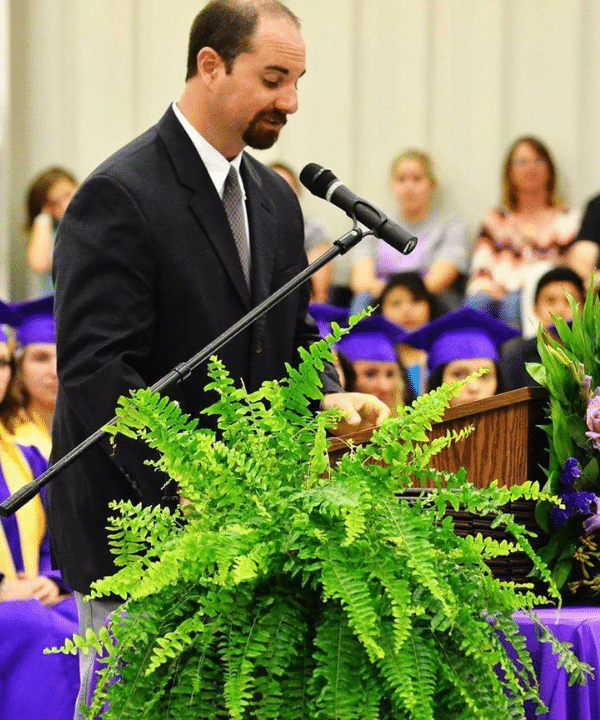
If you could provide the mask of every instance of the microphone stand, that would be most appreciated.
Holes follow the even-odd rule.
[[[208,359],[230,340],[248,327],[257,319],[298,288],[318,270],[334,258],[347,252],[365,236],[374,233],[361,230],[354,218],[354,226],[350,231],[334,242],[332,247],[301,272],[241,318],[232,326],[187,361],[178,365],[166,375],[151,386],[151,390],[158,392],[165,390],[173,384],[187,379],[193,370]],[[100,428],[49,468],[40,476],[21,488],[0,504],[0,517],[9,517],[31,499],[62,470],[73,463],[87,449],[108,435],[107,431]],[[115,425],[117,421],[116,415],[106,425]]]

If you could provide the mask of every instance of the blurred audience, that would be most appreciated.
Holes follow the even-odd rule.
[[[56,342],[53,315],[53,299],[51,295],[36,300],[12,304],[12,308],[19,314],[19,323],[16,331],[17,343],[17,383],[22,402],[23,409],[21,419],[14,432],[18,442],[34,445],[40,449],[47,459],[52,445],[50,436],[58,386],[56,363]]]
[[[392,217],[419,239],[416,249],[408,255],[403,255],[378,238],[366,238],[356,249],[359,254],[353,266],[351,286],[356,298],[353,308],[364,307],[371,299],[380,295],[391,275],[400,271],[413,270],[422,275],[424,283],[429,292],[443,299],[449,309],[456,307],[462,302],[464,280],[468,271],[472,243],[466,224],[460,216],[434,207],[434,191],[438,188],[432,162],[428,154],[420,150],[407,150],[394,159],[391,169],[392,186],[397,203],[397,209]]]
[[[568,321],[573,319],[573,310],[567,295],[572,297],[579,307],[583,306],[585,295],[584,283],[578,273],[569,268],[559,267],[551,270],[544,274],[537,284],[535,295],[534,308],[538,320],[545,328],[550,329],[554,326],[556,316]],[[506,383],[506,390],[539,385],[527,372],[526,362],[541,362],[538,346],[537,336],[512,342],[506,347],[501,360],[501,370]]]
[[[331,247],[331,243],[325,226],[322,221],[304,214],[305,249],[310,264]],[[327,303],[329,299],[329,291],[331,283],[332,273],[331,263],[330,262],[311,276],[311,299],[317,303]],[[269,166],[282,177],[290,186],[298,198],[302,198],[302,187],[296,174],[291,167],[281,162],[273,162]]]
[[[342,326],[348,323],[344,323],[348,318],[348,309],[325,303],[311,303],[309,306],[309,312],[317,324],[319,332],[322,337],[326,337],[331,331],[331,322],[335,322]],[[355,386],[356,374],[352,364],[338,349],[333,347],[334,363],[343,389],[350,392],[355,390]]]
[[[526,136],[515,140],[507,154],[503,171],[503,207],[490,209],[484,217],[472,258],[470,281],[467,288],[466,305],[483,311],[519,329],[522,325],[522,289],[535,264],[541,261],[564,262],[579,225],[579,212],[562,204],[556,194],[557,174],[555,164],[546,146],[537,138]]]
[[[598,261],[600,250],[600,194],[589,200],[586,207],[579,230],[567,257],[568,265],[580,275],[587,285],[598,265]]]
[[[0,521],[0,720],[38,720],[42,718],[69,720],[73,717],[79,682],[78,661],[74,655],[43,655],[44,648],[58,646],[79,629],[75,602],[61,579],[59,572],[52,569],[42,493],[27,503],[13,516]],[[4,500],[46,470],[47,461],[37,449],[28,444],[16,444],[12,431],[20,423],[19,404],[14,392],[14,363],[6,333],[0,330],[0,500]],[[18,325],[22,319],[6,305],[0,302],[0,322]]]
[[[356,376],[354,389],[359,392],[373,394],[388,405],[393,415],[397,413],[398,407],[411,403],[415,397],[406,370],[398,358],[396,347],[403,340],[405,333],[402,329],[379,315],[364,318],[346,335],[337,344],[336,348],[352,363]]]
[[[428,355],[429,380],[428,389],[432,390],[445,383],[464,379],[470,374],[480,369],[486,369],[487,373],[470,381],[451,402],[451,407],[490,397],[504,391],[505,387],[499,365],[501,345],[518,336],[516,330],[482,312],[468,308],[463,308],[447,314],[429,323],[406,337],[404,342],[426,351]]]
[[[428,290],[423,279],[419,273],[411,271],[407,271],[392,275],[376,303],[378,311],[385,317],[401,327],[408,332],[412,332],[442,315],[443,309],[438,297]],[[427,376],[426,362],[427,354],[422,350],[411,346],[405,343],[400,343],[397,348],[401,362],[406,368],[414,391],[418,395],[425,391]]]
[[[35,178],[29,188],[26,199],[27,217],[26,229],[28,234],[27,257],[28,266],[39,276],[39,294],[43,295],[53,292],[51,273],[52,261],[56,231],[67,207],[78,186],[76,178],[66,169],[59,167],[52,167]]]

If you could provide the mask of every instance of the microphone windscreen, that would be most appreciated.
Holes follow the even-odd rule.
[[[315,163],[310,163],[304,167],[299,176],[301,182],[312,194],[325,199],[327,191],[331,184],[337,180],[336,176],[329,170]]]

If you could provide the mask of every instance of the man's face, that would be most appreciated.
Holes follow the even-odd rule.
[[[259,20],[250,52],[240,54],[234,63],[231,72],[227,75],[224,65],[220,69],[215,88],[213,111],[220,135],[223,139],[224,154],[230,158],[236,156],[246,144],[257,149],[270,148],[275,142],[289,115],[298,109],[297,84],[305,69],[305,46],[300,32],[290,20],[264,14]]]

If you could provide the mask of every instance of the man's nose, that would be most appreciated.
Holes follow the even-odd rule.
[[[276,107],[287,114],[292,114],[296,112],[298,108],[298,92],[296,86],[291,86],[284,89],[284,90],[279,97],[276,104]]]

